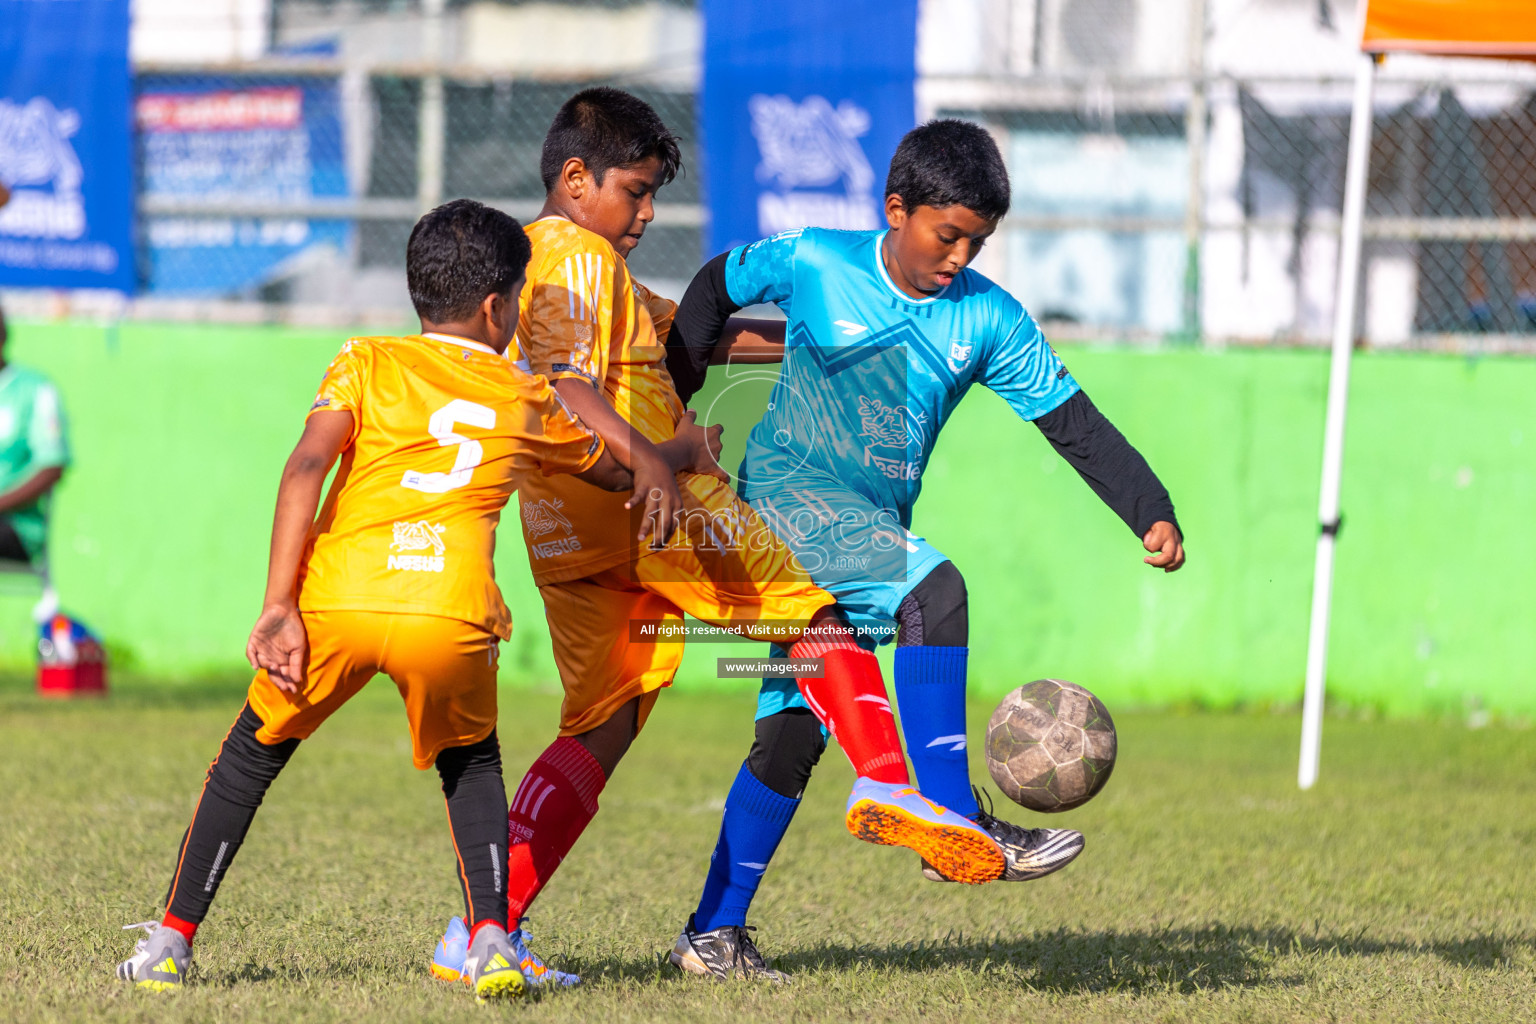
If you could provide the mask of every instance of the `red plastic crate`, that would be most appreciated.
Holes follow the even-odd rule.
[[[89,661],[68,665],[43,665],[39,667],[37,688],[39,695],[44,697],[65,698],[80,695],[101,695],[105,693],[105,663],[98,661]]]

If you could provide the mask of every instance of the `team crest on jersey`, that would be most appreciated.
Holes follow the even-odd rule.
[[[919,474],[919,467],[907,458],[908,452],[914,448],[921,450],[925,442],[925,414],[911,411],[906,405],[890,406],[878,399],[860,397],[858,406],[861,419],[860,435],[867,440],[865,448],[865,464],[876,467],[885,478],[899,480],[916,480]],[[893,457],[892,451],[901,453],[900,457]]]
[[[952,372],[961,373],[971,356],[974,346],[973,344],[962,339],[952,339],[950,345],[949,354],[946,361],[949,368]]]
[[[444,552],[446,548],[441,536],[445,529],[441,524],[434,525],[423,520],[419,521],[398,521],[393,524],[393,538],[389,549],[393,552],[431,552],[427,554],[391,554],[388,559],[388,569],[409,571],[442,572],[445,566]]]

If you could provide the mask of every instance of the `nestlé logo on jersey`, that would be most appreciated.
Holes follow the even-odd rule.
[[[445,569],[444,544],[440,536],[446,528],[440,524],[436,525],[423,521],[398,521],[393,524],[393,539],[389,550],[402,552],[431,551],[430,555],[394,554],[388,555],[387,566],[392,570],[442,573]]]
[[[565,502],[559,499],[543,499],[531,500],[523,499],[521,512],[531,553],[537,558],[546,558],[581,550],[582,546],[579,538],[574,535],[574,526],[562,511]],[[562,529],[566,535],[541,542],[535,542],[539,538]]]
[[[890,406],[880,400],[861,396],[858,405],[861,421],[860,436],[866,438],[865,465],[875,467],[886,479],[916,481],[921,475],[920,467],[908,459],[908,452],[913,449],[922,450],[925,438],[924,425],[927,414],[911,411],[906,405]],[[901,453],[899,458],[892,455],[892,451]]]

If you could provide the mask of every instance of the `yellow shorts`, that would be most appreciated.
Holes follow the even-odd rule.
[[[790,551],[726,485],[711,481],[716,486],[705,489],[707,506],[730,518],[749,541],[736,546],[714,542],[725,530],[720,527],[711,538],[709,522],[699,518],[685,524],[665,549],[643,551],[634,562],[574,580],[540,586],[556,661],[564,689],[560,736],[580,735],[602,724],[628,701],[644,694],[638,724],[643,725],[659,689],[670,685],[683,657],[684,643],[676,641],[643,641],[631,634],[631,622],[638,619],[676,625],[687,615],[714,626],[739,627],[745,636],[769,642],[783,636],[769,627],[754,629],[756,623],[806,622],[836,599],[813,583]]]
[[[264,670],[257,673],[248,691],[248,703],[264,723],[256,738],[271,745],[292,738],[306,738],[378,673],[388,674],[404,698],[413,744],[413,761],[419,770],[432,766],[442,749],[476,743],[491,733],[497,718],[496,679],[499,637],[467,622],[433,615],[348,611],[303,612],[309,650],[302,693],[293,696],[279,690]]]

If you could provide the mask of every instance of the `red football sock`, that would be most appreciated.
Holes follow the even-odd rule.
[[[161,922],[161,926],[171,928],[181,933],[190,945],[193,941],[195,933],[199,926],[198,924],[186,921],[167,912]]]
[[[475,938],[480,930],[488,925],[495,925],[505,930],[505,923],[501,921],[489,918],[484,918],[477,922],[469,931],[469,938],[470,944],[473,944]]]
[[[822,658],[824,666],[823,679],[798,678],[798,687],[818,719],[832,732],[859,776],[887,783],[908,784],[910,780],[898,737],[889,699],[876,656],[857,646],[848,627],[833,629],[821,628],[792,645],[789,653],[792,658]]]
[[[578,740],[567,737],[555,740],[531,766],[510,803],[509,816],[508,891],[508,920],[517,921],[545,886],[598,810],[598,797],[607,780],[600,764]]]

